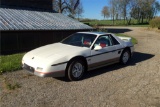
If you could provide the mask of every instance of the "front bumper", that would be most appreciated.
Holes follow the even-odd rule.
[[[56,71],[48,73],[45,73],[36,71],[35,70],[34,75],[41,77],[64,77],[65,75],[65,71]]]
[[[40,77],[64,77],[65,75],[65,70],[62,70],[50,72],[41,72],[37,71],[32,67],[24,63],[22,66],[23,69],[28,71],[30,73]]]

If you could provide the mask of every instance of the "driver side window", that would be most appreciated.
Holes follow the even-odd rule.
[[[103,35],[105,36],[100,36],[95,43],[94,47],[98,45],[102,47],[103,48],[107,47],[108,46],[112,46],[113,45],[111,41],[109,36],[107,35]]]

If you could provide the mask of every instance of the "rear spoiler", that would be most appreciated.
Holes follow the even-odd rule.
[[[117,36],[122,40],[127,42],[131,42],[132,38],[131,37],[127,37]]]

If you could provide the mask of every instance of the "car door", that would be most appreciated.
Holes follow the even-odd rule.
[[[113,44],[112,41],[109,36],[110,35],[104,35],[102,36],[101,36],[98,38],[93,46],[92,51],[91,49],[91,54],[90,61],[91,59],[90,63],[91,62],[89,66],[91,68],[98,67],[96,66],[101,66],[107,63],[111,63],[115,59],[116,55],[115,50],[116,52],[116,48]],[[101,48],[102,49],[96,50],[93,48],[97,46],[101,46]]]
[[[115,54],[115,58],[119,60],[120,57],[123,50],[123,46],[110,34],[109,37],[112,42],[113,46],[114,44],[115,49],[114,54]]]

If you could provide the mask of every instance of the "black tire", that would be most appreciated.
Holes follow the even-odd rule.
[[[77,81],[81,79],[82,78],[86,68],[85,64],[82,60],[76,59],[74,60],[69,64],[67,72],[67,78],[71,81]],[[76,67],[77,65],[77,69]],[[79,65],[79,69],[78,67]]]
[[[124,65],[126,65],[130,59],[130,57],[131,55],[129,50],[125,49],[122,53],[120,59],[120,63]],[[125,59],[125,57],[126,57],[126,58]]]

